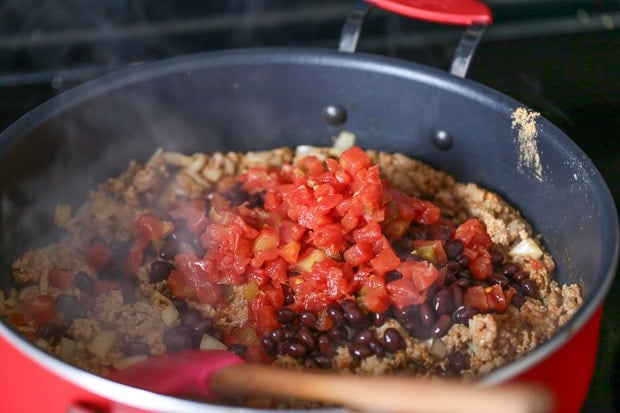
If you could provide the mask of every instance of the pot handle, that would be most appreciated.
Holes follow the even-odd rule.
[[[342,28],[338,50],[342,52],[354,53],[355,51],[364,20],[370,11],[375,7],[407,17],[437,23],[468,26],[460,40],[454,54],[449,72],[456,76],[464,78],[476,48],[485,30],[492,22],[492,12],[484,3],[476,0],[358,0],[349,13]]]

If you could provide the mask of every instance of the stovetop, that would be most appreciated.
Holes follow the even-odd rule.
[[[60,0],[53,2],[30,0],[7,0],[0,9],[0,128],[4,127],[37,105],[71,87],[120,68],[174,56],[211,50],[267,46],[299,46],[336,48],[343,20],[351,5],[351,0],[240,0],[200,1],[110,0]],[[536,110],[566,132],[592,159],[607,182],[616,200],[620,200],[620,82],[617,75],[620,71],[620,2],[616,0],[487,0],[494,14],[494,23],[486,32],[473,60],[468,77],[514,98]],[[373,11],[365,24],[358,50],[414,61],[447,70],[454,49],[463,29],[412,21],[380,11]],[[616,396],[620,388],[615,372],[620,366],[620,321],[613,310],[620,304],[620,280],[612,286],[604,314],[597,368],[584,412],[620,412],[620,402]]]

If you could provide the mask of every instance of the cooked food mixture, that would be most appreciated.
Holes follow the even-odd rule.
[[[125,173],[100,185],[79,209],[58,205],[55,220],[67,233],[58,243],[23,253],[12,265],[15,289],[2,300],[3,314],[26,338],[63,360],[102,376],[154,355],[189,349],[229,349],[252,362],[272,363],[292,368],[324,369],[369,374],[402,374],[475,378],[520,357],[550,337],[583,303],[577,285],[560,285],[551,277],[555,265],[520,214],[495,194],[475,185],[456,182],[451,176],[401,154],[367,151],[355,146],[342,150],[315,147],[281,148],[263,152],[198,154],[188,155],[158,150],[144,166],[132,162]]]

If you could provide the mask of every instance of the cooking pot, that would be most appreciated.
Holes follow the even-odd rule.
[[[559,399],[558,412],[578,412],[583,404],[591,378],[597,349],[602,305],[616,271],[619,239],[617,211],[607,186],[590,160],[565,134],[542,117],[532,117],[534,129],[526,148],[512,119],[519,109],[532,113],[520,103],[478,83],[439,70],[386,57],[328,50],[286,48],[224,51],[180,57],[134,67],[84,84],[51,100],[23,116],[0,135],[0,159],[2,288],[10,289],[10,262],[28,247],[46,244],[56,234],[43,222],[52,222],[55,203],[79,203],[96,183],[123,171],[130,159],[145,161],[157,147],[186,152],[225,150],[254,150],[297,145],[332,145],[332,137],[345,130],[356,134],[356,144],[366,148],[403,152],[453,174],[460,181],[475,182],[502,195],[531,222],[557,263],[556,277],[563,283],[578,283],[582,288],[585,303],[557,334],[529,354],[479,379],[481,386],[520,380],[537,381],[552,388]],[[158,395],[109,381],[62,362],[27,342],[3,320],[0,324],[0,349],[3,360],[0,375],[4,393],[3,404],[9,411],[211,411],[249,411]],[[538,162],[523,161],[525,149]]]

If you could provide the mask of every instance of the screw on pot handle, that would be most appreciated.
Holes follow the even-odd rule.
[[[492,23],[492,14],[488,6],[478,0],[359,0],[354,5],[347,17],[342,29],[338,51],[351,53],[355,51],[364,20],[372,7],[375,7],[407,17],[437,23],[469,26],[460,40],[454,54],[449,73],[459,77],[465,77],[471,60],[478,44],[487,26]]]

